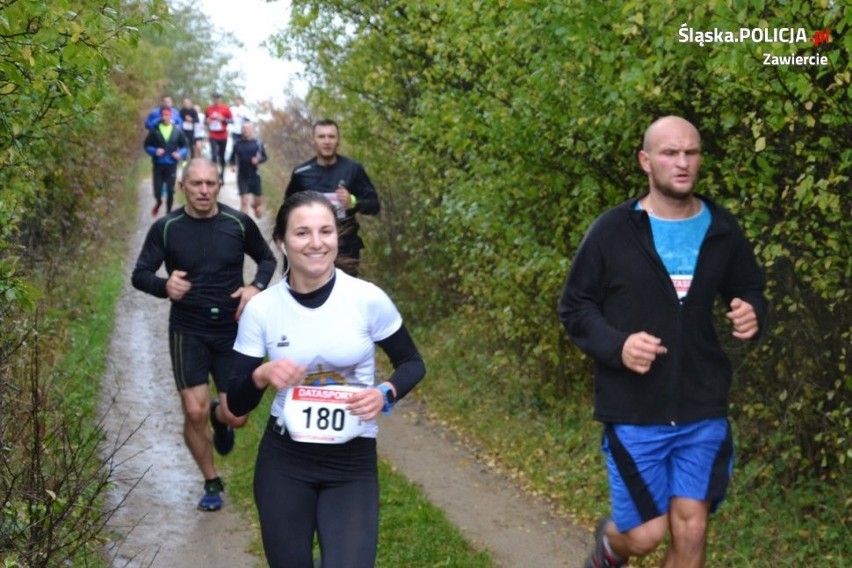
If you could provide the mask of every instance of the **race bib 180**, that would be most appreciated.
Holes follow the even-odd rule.
[[[283,413],[283,422],[292,439],[303,442],[334,444],[341,444],[361,435],[366,430],[366,423],[346,410],[349,399],[353,393],[359,391],[362,387],[342,385],[331,385],[327,386],[298,386],[288,390]]]

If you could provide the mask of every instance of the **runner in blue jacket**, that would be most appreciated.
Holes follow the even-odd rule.
[[[153,191],[155,202],[152,212],[153,217],[157,215],[162,204],[163,195],[167,198],[166,213],[171,211],[174,199],[174,189],[178,164],[187,157],[188,143],[180,128],[173,123],[173,113],[171,109],[163,106],[160,110],[160,123],[149,130],[144,142],[145,151],[152,157],[152,169]]]

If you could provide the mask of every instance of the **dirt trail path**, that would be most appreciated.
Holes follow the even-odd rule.
[[[260,560],[246,552],[252,533],[252,520],[236,512],[227,501],[222,511],[210,514],[198,512],[195,507],[201,492],[200,477],[181,436],[182,414],[175,392],[167,349],[168,302],[139,293],[129,284],[129,275],[150,224],[150,180],[139,187],[136,225],[129,251],[126,271],[128,278],[117,307],[115,332],[112,339],[103,400],[108,438],[116,443],[126,440],[131,431],[138,429],[117,452],[116,488],[110,496],[114,504],[134,487],[108,527],[116,536],[107,548],[114,565],[129,568],[213,568],[261,566]],[[547,504],[522,493],[515,484],[476,462],[472,454],[445,432],[423,419],[415,403],[403,401],[391,416],[380,418],[379,452],[404,475],[418,485],[477,548],[488,550],[501,568],[579,567],[590,536],[588,532],[552,515]],[[229,171],[219,200],[238,208],[238,198],[233,176]],[[272,209],[259,224],[265,235],[269,235]],[[254,271],[253,263],[248,259],[247,272]]]
[[[126,266],[127,279],[117,306],[115,328],[111,342],[108,369],[104,382],[103,408],[107,409],[106,428],[111,440],[124,441],[134,429],[139,428],[118,452],[116,488],[112,495],[114,504],[136,484],[108,527],[117,535],[108,548],[114,566],[130,568],[205,568],[262,566],[257,558],[246,551],[252,535],[249,520],[240,516],[227,501],[224,509],[215,513],[202,513],[195,509],[202,492],[201,475],[184,443],[182,433],[183,417],[172,374],[167,338],[169,303],[133,289],[128,278],[152,221],[150,180],[144,180],[139,189],[136,224]]]
[[[390,416],[380,418],[379,451],[398,471],[421,488],[432,503],[443,510],[448,518],[476,548],[488,550],[496,564],[503,568],[575,568],[581,566],[591,540],[589,532],[554,514],[548,503],[522,492],[516,484],[476,460],[472,452],[452,434],[424,419],[417,402],[400,401]]]

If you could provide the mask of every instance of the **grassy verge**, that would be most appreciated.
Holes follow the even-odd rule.
[[[77,263],[66,267],[68,273],[56,279],[56,291],[52,292],[54,308],[50,325],[69,334],[71,339],[65,344],[70,348],[62,356],[59,368],[69,381],[66,390],[67,402],[89,414],[98,407],[99,382],[90,380],[103,375],[110,338],[114,325],[115,307],[127,277],[125,264],[128,251],[128,240],[135,225],[138,180],[149,171],[148,160],[140,160],[133,175],[127,177],[123,186],[117,190],[102,228],[103,233],[98,240],[85,243],[85,249],[76,250]],[[94,263],[82,259],[97,259]]]
[[[125,280],[124,248],[112,243],[98,254],[99,262],[94,266],[85,266],[92,271],[76,277],[67,284],[83,291],[76,300],[77,307],[73,308],[74,314],[70,320],[70,333],[72,350],[64,357],[60,365],[63,373],[69,380],[64,402],[89,415],[98,407],[99,383],[90,378],[102,376],[105,369],[105,362],[114,323],[115,306]]]
[[[434,417],[485,449],[486,461],[518,481],[528,491],[548,497],[591,529],[596,518],[610,510],[604,463],[599,451],[601,426],[592,420],[592,373],[574,378],[571,394],[553,397],[547,381],[525,375],[524,366],[495,356],[476,335],[464,331],[471,322],[447,321],[433,329],[413,331],[429,367],[429,377],[418,390]],[[749,463],[737,463],[727,499],[711,520],[707,566],[759,568],[822,565],[840,566],[852,559],[852,535],[850,529],[849,479],[832,482],[811,478],[805,473],[791,486],[783,486],[772,476],[771,459],[764,463],[754,459]],[[660,555],[631,562],[631,566],[658,566]]]
[[[103,525],[113,512],[101,509],[102,499],[109,486],[109,467],[105,467],[100,445],[104,434],[95,417],[99,402],[99,377],[103,376],[116,305],[123,284],[126,241],[122,234],[135,213],[135,186],[131,182],[115,190],[114,205],[100,222],[97,239],[82,239],[74,244],[61,242],[50,251],[53,256],[32,262],[32,280],[39,283],[43,293],[36,311],[21,319],[17,332],[27,334],[9,361],[9,374],[2,380],[0,427],[3,451],[0,461],[0,554],[4,567],[70,565],[100,566]]]
[[[443,567],[488,568],[493,566],[487,554],[475,551],[447,519],[442,511],[429,503],[417,487],[395,472],[389,463],[381,459],[379,464],[380,486],[380,537],[377,567]],[[257,447],[267,420],[272,394],[269,390],[264,400],[251,416],[248,424],[237,432],[237,443],[233,452],[228,457],[219,459],[217,465],[227,484],[227,493],[232,502],[250,518],[254,528],[252,552],[263,557],[252,492],[252,480]]]

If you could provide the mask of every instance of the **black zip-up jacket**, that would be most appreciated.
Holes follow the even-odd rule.
[[[340,234],[341,250],[354,248],[360,249],[362,245],[358,231],[360,226],[354,214],[377,215],[380,211],[380,203],[377,192],[365,170],[359,162],[338,154],[335,163],[330,165],[319,165],[315,157],[301,164],[294,169],[285,192],[285,199],[298,191],[312,190],[324,193],[334,193],[341,182],[356,199],[356,205],[352,207],[346,204],[346,215],[340,224]]]
[[[655,250],[648,213],[636,209],[637,199],[630,200],[604,213],[591,226],[580,245],[568,275],[559,303],[559,316],[573,341],[595,361],[595,419],[607,423],[654,424],[695,422],[702,419],[727,416],[732,367],[719,342],[712,322],[717,295],[725,301],[725,310],[732,299],[738,297],[755,307],[761,332],[766,322],[765,278],[739,225],[729,212],[702,197],[712,216],[711,223],[700,249],[690,290],[681,304],[665,267]],[[629,335],[641,331],[660,337],[668,353],[657,357],[648,373],[641,375],[624,368],[621,359],[622,348]]]
[[[156,274],[163,262],[169,275],[175,270],[185,270],[192,287],[181,300],[172,302],[170,314],[170,328],[176,331],[217,335],[236,334],[237,324],[233,317],[240,301],[229,296],[244,285],[243,271],[244,255],[249,255],[257,264],[257,271],[252,285],[265,290],[273,275],[277,261],[254,221],[247,215],[218,202],[218,213],[211,218],[199,219],[187,215],[183,207],[157,220],[150,228],[132,274],[132,283],[135,288],[160,298],[167,298],[166,285],[167,279]]]
[[[380,203],[375,187],[361,164],[356,161],[338,154],[335,163],[327,166],[318,164],[315,157],[299,165],[293,170],[290,181],[285,192],[285,199],[294,193],[299,191],[312,190],[324,193],[334,193],[341,182],[356,199],[356,206],[346,208],[347,219],[357,213],[368,215],[377,215],[380,211]]]

